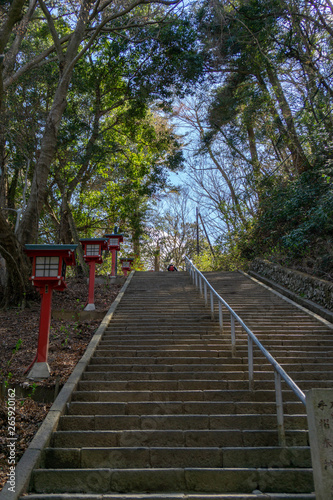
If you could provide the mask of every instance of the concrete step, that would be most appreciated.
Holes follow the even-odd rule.
[[[149,380],[154,381],[169,381],[184,382],[195,381],[199,382],[216,381],[216,380],[235,383],[238,381],[248,381],[248,375],[246,371],[230,371],[214,370],[216,371],[198,372],[189,371],[185,372],[146,372],[118,371],[112,372],[88,371],[83,374],[82,381],[96,381],[129,382],[134,381],[138,383]],[[325,380],[333,385],[333,370],[325,372],[324,371],[312,372],[287,372],[293,380],[302,382],[309,381],[315,382]],[[270,371],[258,371],[254,372],[254,381],[274,381],[274,374],[271,369]]]
[[[137,337],[134,344],[139,348],[155,348],[157,346],[163,349],[166,348],[183,347],[183,348],[200,346],[202,348],[205,346],[215,346],[219,348],[226,345],[227,346],[231,345],[230,338],[201,339],[197,337],[196,338],[180,339],[175,338],[167,339],[164,337],[159,338],[156,336],[150,340],[145,337]],[[127,339],[123,336],[114,335],[109,337],[104,337],[99,344],[99,346],[116,348],[121,349],[131,348],[133,345],[133,338],[131,337]]]
[[[213,357],[207,356],[195,357],[191,356],[185,357],[137,357],[123,357],[101,356],[94,356],[91,360],[91,365],[106,365],[110,363],[113,365],[140,365],[153,367],[171,365],[186,365],[188,370],[189,365],[196,365],[202,367],[202,365],[219,365],[224,368],[230,364],[230,369],[234,370],[236,365],[243,365],[243,368],[247,366],[247,358],[237,357],[225,356],[223,352],[219,357]],[[329,363],[330,365],[330,356],[323,358],[320,364],[317,357],[308,355],[300,356],[278,356],[277,361],[282,365],[288,365],[295,368],[295,365],[308,366],[317,364],[317,366],[324,364],[326,370]],[[271,366],[264,356],[259,356],[253,355],[255,369]]]
[[[230,345],[231,341],[231,337],[230,330],[225,329],[222,333],[218,327],[213,330],[208,328],[198,329],[191,328],[187,330],[183,328],[178,333],[175,329],[152,331],[146,329],[142,334],[135,329],[122,332],[114,331],[103,336],[103,342],[114,344],[121,346],[132,345],[150,345],[154,346],[166,343],[166,338],[169,345],[183,344],[190,345],[208,345],[211,343],[219,345],[223,344]],[[320,344],[332,344],[332,335],[329,336],[316,334],[305,335],[294,335],[290,336],[290,333],[283,334],[281,333],[271,334],[267,332],[256,334],[260,342],[270,345],[271,342],[284,345],[284,342],[288,341],[293,344],[303,346],[302,342],[314,342]],[[236,330],[236,342],[240,345],[247,345],[247,336]]]
[[[101,390],[95,391],[74,391],[72,401],[100,402],[157,402],[200,401],[207,402],[224,401],[271,402],[275,402],[275,390],[257,390],[253,391],[245,390],[176,390],[172,391],[166,390],[145,390],[139,391],[129,390],[125,391],[105,390]],[[297,396],[290,390],[288,389],[283,391],[283,401],[298,401]]]
[[[199,372],[188,371],[186,372],[169,372],[165,371],[147,372],[140,371],[136,372],[130,371],[116,371],[112,372],[108,371],[86,371],[83,375],[82,380],[85,381],[108,381],[143,381],[152,380],[175,381],[177,382],[185,380],[212,380],[221,379],[228,381],[246,380],[247,374],[243,371],[234,371],[226,372],[218,369],[213,371]],[[265,378],[270,379],[270,372],[257,372],[263,377],[267,375]],[[318,372],[320,377],[322,372]]]
[[[184,349],[198,349],[196,348],[218,350],[227,348],[231,348],[231,341],[229,336],[222,337],[217,339],[185,339],[183,340],[171,339],[167,341],[162,338],[155,338],[152,340],[147,340],[147,336],[143,339],[136,339],[134,346],[132,338],[127,340],[123,337],[118,336],[114,339],[111,338],[103,340],[99,343],[99,347],[105,349],[116,349],[122,351],[128,349],[146,349],[151,350],[162,349],[160,350],[177,348]],[[280,348],[285,347],[285,348],[318,347],[324,348],[327,346],[332,348],[332,339],[320,340],[303,338],[302,340],[268,339],[266,335],[263,341],[271,346],[276,346]],[[246,339],[244,338],[243,346],[247,345]],[[240,341],[237,339],[237,345],[240,345]]]
[[[212,364],[201,362],[184,364],[180,363],[174,364],[139,364],[135,363],[113,364],[108,364],[104,357],[99,363],[97,359],[92,359],[90,364],[87,368],[87,372],[98,372],[103,371],[106,373],[123,371],[121,372],[167,372],[171,373],[188,372],[190,370],[194,373],[206,372],[212,369]],[[309,372],[313,370],[317,372],[333,371],[333,363],[308,363],[302,361],[299,365],[295,363],[280,363],[287,373],[290,371],[302,373],[303,372]],[[215,364],[217,372],[225,371],[226,372],[243,371],[247,369],[246,364],[239,359],[234,363],[226,363],[225,361],[219,365]],[[261,370],[266,373],[268,369],[272,369],[270,364],[262,362],[260,365],[256,364],[255,369],[257,371]]]
[[[136,429],[147,430],[224,430],[228,429],[239,430],[260,430],[264,429],[268,430],[277,429],[277,418],[275,414],[271,415],[245,414],[247,415],[228,415],[212,414],[174,415],[170,414],[160,415],[156,414],[140,415],[101,415],[89,414],[87,415],[66,415],[61,417],[58,430],[132,430]],[[284,425],[286,429],[294,430],[307,429],[307,420],[305,415],[295,415],[285,415]]]
[[[313,487],[312,470],[307,468],[273,469],[239,468],[203,468],[154,468],[122,469],[100,468],[94,469],[88,468],[86,469],[43,469],[35,470],[32,477],[32,491],[39,493],[72,493],[95,493],[126,492],[130,493],[153,492],[185,492],[224,493],[233,492],[250,493],[256,489],[263,492],[312,493]]]
[[[245,391],[249,389],[249,384],[248,380],[239,381],[231,380],[227,381],[217,380],[215,376],[215,380],[177,380],[171,381],[157,380],[115,381],[86,381],[78,383],[78,391],[135,391],[155,391],[159,390],[166,391],[206,391],[211,390],[234,391],[238,390]],[[333,380],[305,380],[297,379],[296,382],[302,389],[319,388],[330,388],[333,384]],[[254,380],[253,391],[266,390],[275,390],[275,384],[272,376],[271,380]],[[283,388],[287,389],[285,382],[283,382]]]
[[[141,364],[145,366],[149,365],[182,364],[201,364],[205,361],[210,364],[228,364],[232,365],[243,362],[243,359],[239,357],[235,358],[231,358],[231,353],[228,355],[222,355],[218,357],[203,356],[199,357],[190,356],[186,357],[161,357],[131,357],[101,356],[94,355],[91,360],[91,364],[107,364],[108,359],[113,365],[130,364]],[[305,357],[300,359],[307,361],[309,359]],[[264,361],[260,358],[261,363]],[[254,359],[258,359],[255,356]]]
[[[302,493],[301,494],[293,493],[289,494],[283,493],[274,493],[266,494],[264,498],[262,493],[241,494],[223,493],[218,494],[200,493],[191,494],[175,493],[145,493],[137,493],[133,494],[125,493],[105,494],[101,495],[97,494],[89,494],[71,493],[70,498],[74,500],[265,500],[263,499],[272,500],[315,500],[315,495]],[[20,500],[69,500],[67,493],[61,494],[30,494],[21,498]]]
[[[305,408],[283,382],[283,400],[287,446],[282,448],[278,444],[278,438],[273,369],[256,347],[254,351],[254,391],[248,391],[247,337],[240,327],[236,326],[236,356],[232,356],[229,313],[223,307],[223,331],[219,326],[217,314],[211,321],[210,312],[185,273],[136,273],[105,334],[75,391],[43,457],[41,468],[35,471],[32,478],[32,490],[27,499],[119,500],[132,499],[236,500],[255,498],[315,500]],[[333,378],[333,339],[331,331],[302,312],[267,292],[237,273],[220,273],[216,278],[222,294],[253,329],[262,343],[303,388],[332,386]]]
[[[182,336],[189,335],[194,336],[204,332],[207,334],[211,334],[215,333],[216,335],[220,332],[224,335],[230,334],[230,322],[224,324],[222,333],[217,322],[210,321],[191,324],[189,321],[183,321],[179,320],[174,323],[164,322],[166,323],[158,323],[154,322],[148,323],[138,323],[134,321],[132,323],[127,323],[120,326],[112,325],[112,327],[107,329],[107,335],[120,335],[132,334],[144,336],[145,332],[149,334],[168,333],[174,332]],[[300,327],[287,326],[281,327],[269,325],[270,324],[260,326],[254,321],[252,325],[248,325],[257,336],[269,334],[279,336],[279,335],[286,336],[287,334],[312,336],[314,337],[329,334],[327,330],[318,328],[313,326],[306,327],[298,326]],[[236,333],[241,334],[241,327],[236,324]]]
[[[224,357],[231,356],[231,345],[219,348],[208,347],[203,349],[193,347],[188,349],[175,347],[170,349],[151,348],[147,347],[139,349],[136,346],[131,349],[128,348],[115,350],[114,346],[108,347],[102,346],[95,351],[95,356],[100,357],[148,357],[184,357],[189,354],[192,357]],[[269,351],[275,357],[291,357],[306,356],[310,358],[315,358],[319,356],[322,358],[332,357],[333,347],[313,346],[305,346],[304,348],[290,347],[286,350],[281,347],[270,346]],[[243,346],[237,345],[237,356],[246,358],[248,353],[247,346]]]
[[[209,348],[205,349],[179,349],[175,348],[162,350],[158,349],[148,348],[139,349],[135,348],[131,349],[118,350],[116,351],[112,348],[102,348],[96,349],[95,354],[96,357],[137,357],[146,357],[148,356],[152,358],[167,357],[175,358],[182,357],[189,355],[192,357],[217,357],[215,358],[224,357],[231,357],[231,349],[226,350],[224,349],[213,349]],[[245,354],[246,350],[239,352],[239,356]]]
[[[172,414],[176,415],[189,414],[212,414],[216,415],[221,414],[237,415],[260,414],[276,414],[276,404],[272,402],[237,402],[227,401],[211,402],[207,401],[187,402],[179,402],[162,401],[158,402],[126,402],[72,402],[68,407],[68,415],[141,415],[167,415]],[[290,402],[284,401],[284,412],[290,415],[301,414],[305,414],[305,410],[304,405],[300,402]]]
[[[93,463],[94,468],[109,468],[118,469],[131,468],[200,467],[206,468],[215,467],[253,467],[257,468],[274,467],[300,467],[311,468],[311,459],[309,447],[296,446],[283,448],[270,446],[271,447],[244,447],[240,448],[224,447],[143,447],[135,448],[131,447],[57,448],[47,448],[44,453],[43,460],[43,468],[91,468]]]
[[[221,447],[229,446],[234,447],[251,446],[278,446],[278,433],[274,430],[209,430],[156,430],[144,429],[146,430],[106,431],[56,431],[53,436],[52,446],[56,448],[63,448],[100,447],[104,446],[111,447],[123,446],[134,447],[151,446],[176,447],[213,447],[217,445]],[[287,430],[286,437],[287,446],[308,446],[308,433],[304,430]]]
[[[192,325],[194,330],[204,327],[214,330],[219,330],[220,326],[218,321],[219,317],[217,312],[212,320],[211,313],[205,317],[201,317],[196,319],[189,315],[187,316],[181,313],[170,321],[167,317],[162,318],[156,314],[156,318],[151,318],[148,320],[140,320],[135,312],[132,312],[133,319],[118,320],[108,326],[108,332],[122,332],[127,330],[134,329],[141,333],[144,329],[151,330],[157,330],[161,327],[170,329],[184,327],[189,332]],[[304,332],[309,334],[313,332],[325,336],[329,334],[329,330],[323,326],[311,323],[303,323],[302,320],[280,322],[268,317],[265,322],[254,318],[247,318],[247,322],[253,330],[258,330],[258,332],[277,332],[281,335],[290,330],[294,331],[296,335]],[[230,332],[230,317],[223,317],[223,327],[224,333]],[[236,322],[236,326],[241,331],[240,325]]]
[[[171,381],[157,380],[142,380],[125,381],[86,381],[78,383],[78,391],[114,390],[119,391],[142,391],[147,390],[152,391],[161,390],[165,391],[198,390],[218,389],[222,390],[235,389],[248,389],[248,383],[245,381],[232,381],[210,380],[193,380],[185,381],[175,380]],[[263,383],[267,386],[261,388],[271,388],[272,382]]]

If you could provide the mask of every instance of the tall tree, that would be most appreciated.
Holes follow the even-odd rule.
[[[135,0],[119,5],[111,1],[102,2],[87,0],[80,2],[47,2],[40,0],[38,6],[32,1],[22,7],[23,23],[17,34],[13,33],[11,38],[7,38],[3,72],[3,91],[8,97],[15,85],[20,86],[23,79],[34,71],[39,74],[45,67],[50,73],[35,85],[47,91],[41,107],[36,135],[38,145],[34,152],[34,161],[27,155],[26,160],[29,170],[26,180],[26,203],[15,235],[6,208],[3,204],[0,216],[0,250],[7,263],[7,269],[9,273],[7,295],[15,298],[23,293],[13,286],[17,278],[16,271],[10,267],[10,261],[24,259],[21,247],[24,243],[36,241],[39,221],[48,196],[51,168],[59,147],[59,133],[66,108],[72,96],[73,77],[80,62],[89,60],[89,54],[95,54],[104,43],[110,52],[108,60],[117,58],[122,49],[124,58],[135,60],[135,68],[128,68],[127,83],[127,100],[138,103],[133,108],[144,109],[150,97],[149,93],[153,87],[157,96],[163,97],[163,87],[161,80],[157,81],[153,68],[165,52],[171,50],[172,40],[166,37],[162,42],[163,49],[157,52],[159,29],[177,19],[174,9],[179,0]],[[100,125],[103,121],[103,113],[110,112],[106,102],[101,102],[98,110],[98,95],[105,94],[105,88],[98,88],[98,78],[95,87],[95,126],[86,145],[80,168],[69,186],[62,184],[63,202],[63,214],[68,213],[68,195],[73,192],[74,185],[84,181],[85,174],[91,167],[91,156],[97,139],[101,134]],[[11,191],[7,185],[3,191],[3,201],[11,196],[18,184],[20,168],[11,176]],[[8,147],[8,128],[3,128],[0,142],[2,157],[6,159]],[[176,72],[170,78],[165,87],[165,98],[172,94],[166,89],[174,84]],[[189,65],[183,65],[184,80],[193,78],[193,69],[185,74]],[[8,123],[9,114],[2,99],[2,111]],[[119,44],[111,42],[126,40],[127,47],[121,48]],[[146,76],[143,87],[137,84],[141,76]],[[126,90],[123,89],[122,97],[117,105],[121,107]],[[110,64],[104,63],[104,73],[110,70]],[[180,90],[183,85],[179,79],[176,85]],[[144,45],[149,45],[149,52],[144,53]],[[96,62],[94,56],[89,61]],[[118,69],[122,66],[118,60]],[[122,85],[126,88],[125,79]],[[155,53],[155,63],[152,57]],[[109,84],[104,80],[103,85]]]

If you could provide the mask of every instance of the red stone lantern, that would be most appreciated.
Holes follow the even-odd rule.
[[[111,234],[105,234],[104,237],[107,238],[107,242],[109,251],[111,251],[112,257],[112,265],[111,278],[115,278],[116,276],[116,252],[120,250],[120,245],[123,241],[123,234],[118,233],[115,233]]]
[[[122,266],[122,270],[124,274],[125,277],[127,277],[128,272],[131,271],[131,270],[133,266],[134,258],[121,258],[120,261]]]
[[[52,293],[54,289],[62,291],[66,288],[65,278],[67,265],[75,266],[75,252],[77,245],[57,245],[47,244],[45,245],[25,245],[25,251],[32,261],[32,274],[30,279],[35,287],[38,288],[42,298],[40,315],[39,332],[37,354],[32,368],[28,376],[30,379],[40,379],[47,378],[50,374],[49,366],[47,362],[48,356],[49,334],[51,318]]]
[[[95,267],[96,263],[103,263],[102,254],[103,250],[107,250],[107,240],[104,238],[84,238],[80,240],[84,253],[84,258],[85,262],[89,265],[90,270],[89,275],[89,284],[88,301],[86,306],[84,310],[86,311],[95,310],[94,297],[95,275]]]

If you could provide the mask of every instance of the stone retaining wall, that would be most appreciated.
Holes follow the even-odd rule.
[[[268,261],[257,258],[251,263],[250,270],[261,276],[271,280],[277,283],[304,298],[312,301],[333,312],[333,283],[317,278],[311,276],[307,274],[280,266],[279,264],[275,264]]]

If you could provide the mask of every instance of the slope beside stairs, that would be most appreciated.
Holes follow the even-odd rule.
[[[255,351],[255,391],[249,392],[247,378],[247,345],[245,335],[237,328],[237,357],[231,358],[230,323],[226,315],[222,334],[185,272],[173,273],[135,273],[133,278],[88,367],[51,441],[51,446],[45,450],[41,466],[31,474],[30,493],[21,500],[54,500],[69,499],[90,500],[113,499],[170,500],[265,499],[315,499],[305,409],[289,389],[283,389],[287,447],[279,447],[278,442],[273,371],[260,353]],[[208,278],[244,319],[302,389],[331,386],[333,378],[333,349],[332,330],[269,292],[239,273],[212,273]]]

